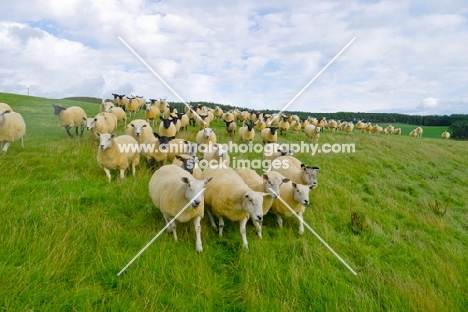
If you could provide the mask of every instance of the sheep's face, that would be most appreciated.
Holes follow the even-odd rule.
[[[151,109],[152,103],[146,103],[145,105],[146,111],[149,111]]]
[[[301,168],[303,171],[303,179],[306,184],[311,185],[318,185],[317,178],[317,174],[319,170],[319,168],[317,167],[310,167],[303,164],[302,163]]]
[[[94,128],[95,124],[97,120],[97,118],[86,118],[86,126],[87,130],[92,130],[90,129]]]
[[[111,111],[113,107],[114,106],[109,105],[105,105],[104,109],[106,113],[111,113]]]
[[[2,124],[3,123],[5,118],[5,114],[12,112],[10,110],[6,110],[4,111],[0,111],[0,124]]]
[[[266,195],[270,196],[270,194],[251,191],[249,191],[244,195],[244,199],[242,205],[245,211],[248,212],[253,221],[257,221],[258,222],[262,221],[263,217],[263,212],[262,208],[263,202],[263,196],[267,196]]]
[[[311,189],[316,188],[314,187],[301,184],[297,184],[293,182],[292,185],[294,189],[294,199],[296,202],[301,204],[305,206],[309,204],[309,194]]]
[[[144,129],[147,125],[145,124],[141,124],[131,123],[130,126],[133,127],[134,133],[137,137],[138,137],[143,133]]]
[[[199,207],[200,205],[203,201],[203,192],[201,192],[205,187],[206,184],[210,182],[212,178],[208,178],[204,180],[200,180],[190,179],[186,177],[182,177],[182,182],[186,184],[185,196],[186,200],[190,201],[193,200],[191,206],[194,208]]]
[[[215,146],[216,152],[216,154],[218,157],[222,157],[228,153],[228,145],[224,144],[216,144]]]
[[[287,183],[291,180],[287,178],[273,177],[267,175],[269,174],[263,174],[263,178],[266,191],[274,198],[277,198],[280,193],[280,187],[283,183]]]
[[[105,133],[102,134],[97,132],[95,133],[99,138],[99,149],[104,151],[112,146],[112,138],[116,137],[115,136],[115,134]]]
[[[165,119],[161,117],[163,127],[166,129],[168,129],[171,125],[172,119],[170,118]]]
[[[203,131],[203,135],[205,139],[211,138],[210,137],[213,132],[213,129],[209,128],[204,128]]]

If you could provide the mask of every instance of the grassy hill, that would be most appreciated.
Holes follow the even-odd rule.
[[[311,202],[303,218],[359,275],[354,276],[308,230],[301,236],[297,235],[298,221],[293,218],[284,218],[284,228],[279,230],[272,215],[265,216],[263,240],[258,238],[252,225],[248,223],[247,234],[250,250],[243,249],[237,224],[227,221],[222,238],[209,227],[208,220],[202,220],[203,254],[195,253],[195,234],[192,224],[178,224],[179,242],[174,242],[171,235],[163,233],[120,277],[116,275],[164,225],[163,217],[153,206],[148,194],[148,182],[153,172],[142,161],[134,178],[128,172],[125,180],[117,180],[115,171],[111,184],[96,163],[97,147],[88,137],[69,139],[53,113],[52,104],[82,106],[90,117],[98,112],[98,104],[72,100],[56,100],[0,93],[0,101],[9,104],[24,116],[27,126],[24,150],[17,142],[12,144],[7,154],[0,156],[0,211],[3,217],[0,239],[0,304],[3,310],[114,310],[151,311],[171,310],[234,311],[279,311],[330,310],[373,311],[380,310],[463,311],[468,305],[468,230],[466,142],[430,138],[427,129],[423,138],[410,138],[405,132],[401,136],[331,133],[323,132],[319,143],[355,143],[356,153],[296,154],[304,163],[320,167],[319,187],[311,193]],[[305,139],[304,133],[289,134],[279,139],[281,143],[298,143]],[[221,125],[215,121],[213,125],[221,142],[229,140]],[[260,155],[233,153],[232,159],[261,159]],[[194,140],[196,130],[191,128],[182,137]],[[352,212],[362,224],[352,222]]]

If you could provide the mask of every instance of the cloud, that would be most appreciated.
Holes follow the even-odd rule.
[[[421,103],[421,107],[424,108],[434,108],[438,106],[439,104],[439,99],[432,97],[427,97],[429,98],[425,98]]]

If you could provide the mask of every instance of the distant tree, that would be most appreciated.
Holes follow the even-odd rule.
[[[454,122],[451,126],[452,135],[450,135],[454,138],[464,139],[468,139],[468,120],[466,119],[464,120],[458,120]]]

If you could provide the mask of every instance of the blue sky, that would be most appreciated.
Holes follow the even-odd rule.
[[[355,36],[353,44],[290,106],[291,110],[318,112],[350,111],[425,114],[468,113],[467,82],[468,78],[468,5],[463,1],[295,1],[291,4],[281,1],[230,2],[208,1],[166,1],[124,0],[120,1],[60,0],[47,1],[5,0],[0,8],[0,32],[2,65],[0,69],[0,91],[26,94],[28,87],[31,95],[59,98],[74,96],[111,97],[111,93],[142,95],[148,99],[164,97],[171,101],[179,101],[119,40],[120,35],[186,101],[207,101],[252,108],[281,109]]]

